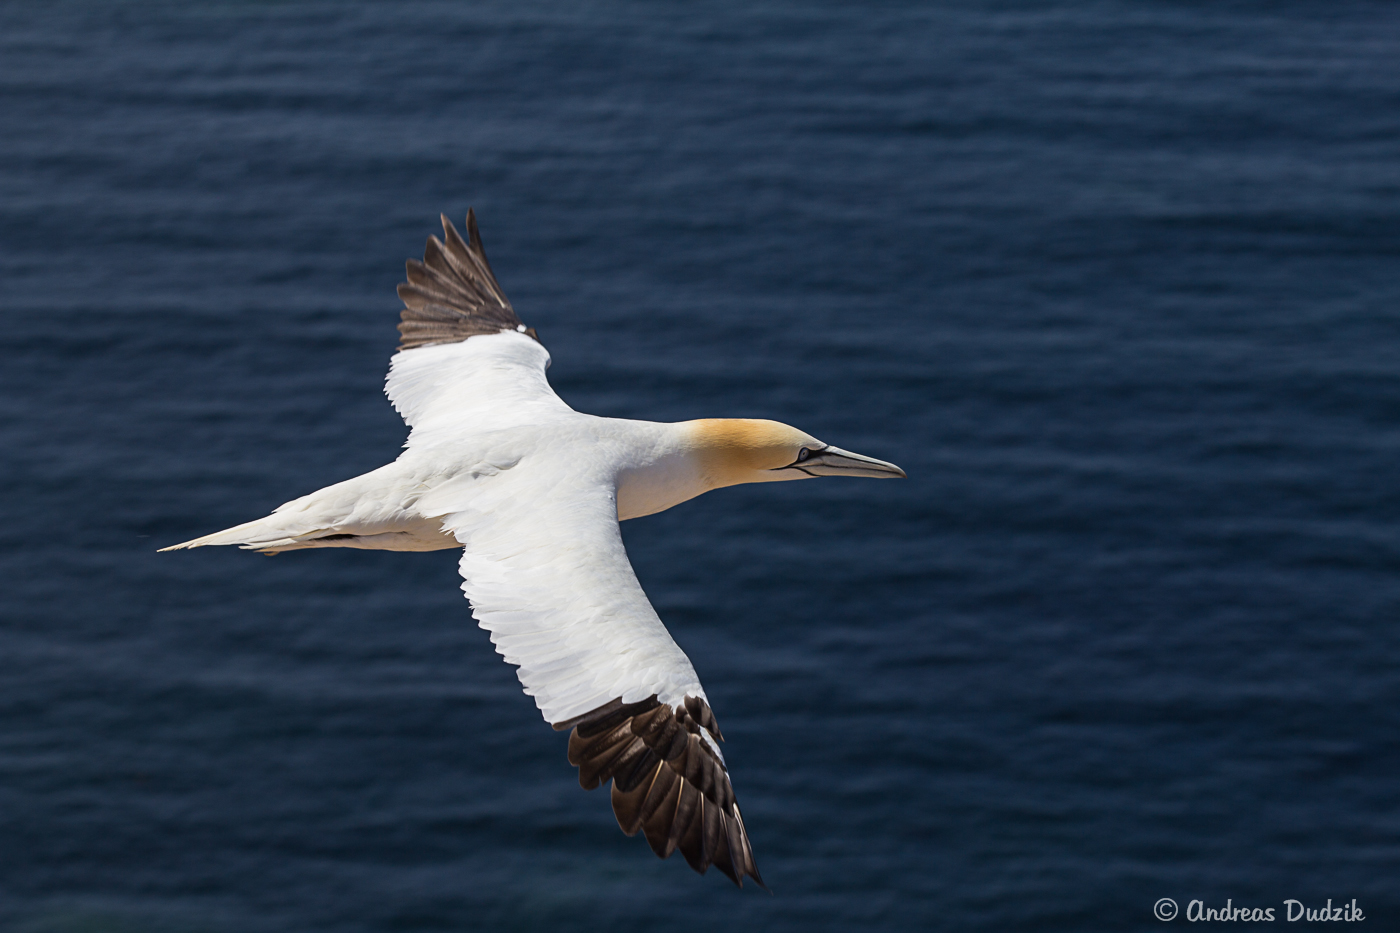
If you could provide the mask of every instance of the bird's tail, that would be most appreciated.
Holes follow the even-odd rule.
[[[220,545],[237,545],[246,550],[257,550],[271,555],[284,550],[319,546],[311,542],[325,537],[330,530],[321,526],[308,527],[303,515],[274,512],[264,518],[238,525],[218,532],[160,549],[160,552]]]

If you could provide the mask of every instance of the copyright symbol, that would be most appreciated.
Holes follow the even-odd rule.
[[[1154,906],[1154,914],[1160,921],[1171,921],[1177,916],[1178,910],[1178,906],[1174,900],[1170,898],[1160,898]]]

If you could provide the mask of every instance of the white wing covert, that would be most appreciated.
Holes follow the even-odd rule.
[[[521,424],[546,422],[575,414],[550,387],[546,374],[551,357],[537,340],[518,332],[506,331],[455,342],[397,352],[391,361],[385,387],[387,397],[412,430],[405,446],[411,448],[458,439],[465,428],[477,433]]]

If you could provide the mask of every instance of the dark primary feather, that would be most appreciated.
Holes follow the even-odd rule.
[[[435,344],[458,342],[474,336],[516,329],[538,340],[534,329],[524,327],[496,280],[485,255],[473,210],[468,211],[466,222],[469,239],[465,242],[447,217],[441,216],[445,240],[429,237],[422,262],[411,259],[406,262],[406,283],[398,285],[398,293],[405,306],[401,314],[399,351]]]
[[[641,831],[656,854],[665,859],[678,849],[692,868],[703,874],[712,864],[741,887],[745,875],[763,885],[725,767],[700,737],[702,728],[718,741],[723,739],[709,706],[699,698],[687,697],[683,705],[674,709],[653,697],[637,703],[623,704],[619,698],[583,716],[555,725],[556,730],[571,729],[568,760],[579,768],[580,785],[589,791],[612,779],[611,801],[619,826],[629,836]]]

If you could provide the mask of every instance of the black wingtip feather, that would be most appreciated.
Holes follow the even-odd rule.
[[[555,725],[556,729],[571,728],[568,760],[580,769],[580,783],[588,790],[612,778],[611,802],[619,827],[629,836],[641,831],[654,852],[663,859],[680,850],[691,868],[703,875],[713,865],[740,887],[747,876],[768,891],[759,873],[725,767],[701,736],[701,730],[718,739],[720,730],[706,702],[690,696],[675,709],[653,698],[625,705],[619,698],[589,713]]]
[[[467,214],[468,239],[464,241],[446,215],[441,215],[445,240],[429,237],[425,245],[423,263],[408,262],[406,269],[407,284],[399,289],[406,306],[401,314],[399,351],[440,343],[458,342],[477,336],[516,330],[538,341],[536,332],[521,322],[497,281],[485,254],[473,210]],[[445,320],[441,314],[444,307],[456,316]],[[422,323],[431,323],[436,326],[424,329]]]

